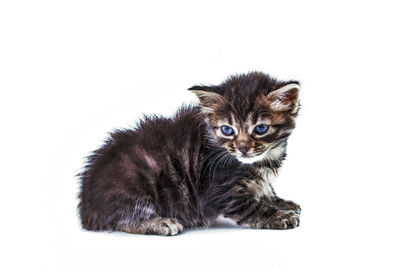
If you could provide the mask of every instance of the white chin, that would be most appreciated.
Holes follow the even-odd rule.
[[[241,162],[247,164],[252,164],[256,162],[262,161],[264,159],[266,151],[262,154],[257,156],[249,157],[237,156],[237,159]]]
[[[244,157],[241,155],[237,155],[236,158],[241,162],[247,164],[254,164],[252,163],[263,161],[264,159],[273,160],[277,160],[282,157],[282,156],[285,152],[286,148],[284,146],[280,145],[272,149],[268,149],[261,154],[261,155],[250,157]]]

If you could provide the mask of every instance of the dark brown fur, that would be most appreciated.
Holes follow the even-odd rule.
[[[286,85],[299,85],[295,81],[281,82],[261,73],[256,72],[244,75],[234,76],[218,86],[195,86],[190,89],[199,96],[201,107],[184,106],[172,118],[154,117],[145,117],[136,128],[116,131],[101,148],[88,157],[88,163],[80,177],[81,185],[79,209],[82,225],[85,229],[92,230],[122,231],[141,234],[175,235],[184,229],[208,226],[219,214],[229,218],[240,224],[255,228],[265,228],[284,229],[296,227],[299,223],[300,208],[297,204],[278,198],[274,192],[268,176],[276,173],[285,157],[287,139],[293,127],[298,107],[298,92],[296,88],[277,94],[278,90]],[[249,164],[245,164],[238,160],[238,148],[247,147],[251,155],[267,155],[262,160]],[[218,136],[221,119],[238,128],[238,134],[229,138]],[[260,119],[268,121],[270,127],[266,135],[258,137],[248,132]]]

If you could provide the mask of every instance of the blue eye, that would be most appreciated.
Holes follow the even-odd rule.
[[[266,133],[267,132],[269,127],[267,126],[269,125],[264,124],[260,124],[258,125],[254,128],[254,132],[258,135],[262,135]]]
[[[229,136],[234,134],[234,129],[231,127],[229,126],[225,126],[225,125],[221,127],[221,131],[224,135]]]

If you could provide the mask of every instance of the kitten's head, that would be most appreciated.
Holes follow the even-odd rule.
[[[240,161],[244,163],[252,163],[261,161],[265,159],[274,160],[279,159],[285,152],[286,140],[295,126],[295,120],[299,107],[298,97],[300,85],[298,81],[288,81],[284,82],[276,80],[263,73],[254,72],[247,74],[232,76],[218,86],[195,86],[189,89],[195,93],[199,99],[202,110],[207,116],[211,129],[211,134],[218,143],[225,148]]]

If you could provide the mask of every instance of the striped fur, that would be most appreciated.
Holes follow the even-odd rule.
[[[277,173],[286,155],[287,140],[295,125],[295,119],[299,105],[298,100],[299,83],[295,81],[281,82],[271,78],[265,74],[256,72],[231,77],[218,86],[197,86],[190,88],[199,97],[200,106],[184,106],[171,118],[153,116],[144,118],[135,129],[116,130],[102,147],[89,156],[84,171],[79,175],[81,184],[79,210],[83,228],[90,230],[124,231],[130,233],[143,234],[176,235],[185,229],[207,227],[219,214],[232,219],[239,224],[254,228],[288,229],[298,226],[299,222],[300,207],[296,204],[277,197],[272,186],[272,179]],[[269,131],[261,136],[254,135],[254,127],[260,123],[269,124]],[[228,137],[221,132],[221,125],[230,125],[235,128],[235,135]],[[249,153],[244,156],[238,150],[238,146],[249,146]]]

